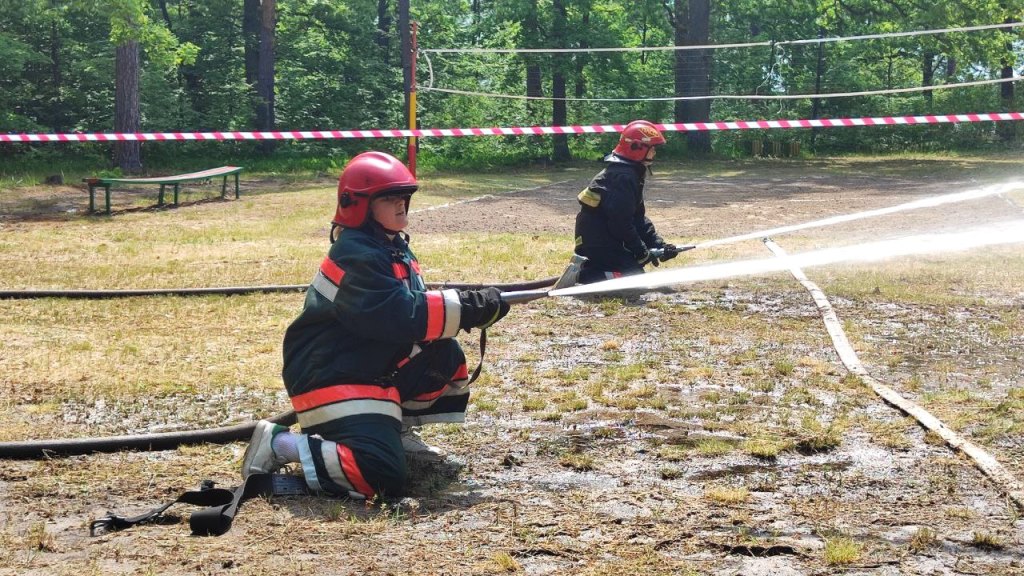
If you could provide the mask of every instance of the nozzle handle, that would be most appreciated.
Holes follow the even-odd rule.
[[[665,252],[665,248],[653,248],[648,251],[651,255],[652,259],[662,260]],[[676,247],[676,253],[679,253],[695,249],[697,245],[682,245]]]

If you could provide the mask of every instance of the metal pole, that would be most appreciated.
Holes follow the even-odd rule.
[[[408,56],[410,61],[409,102],[409,130],[417,130],[416,86],[416,65],[418,46],[417,38],[418,28],[418,22],[411,22],[411,43],[410,52]],[[417,138],[411,135],[408,139],[408,167],[411,173],[415,176],[416,170]]]

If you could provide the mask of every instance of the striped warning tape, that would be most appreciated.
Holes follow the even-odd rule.
[[[0,142],[104,142],[127,141],[201,141],[334,139],[420,137],[443,137],[513,135],[589,134],[619,132],[624,124],[595,125],[431,129],[396,129],[308,131],[206,132],[109,133],[19,134],[0,134]],[[865,117],[858,118],[730,121],[726,122],[671,123],[658,125],[663,131],[708,131],[875,126],[890,126],[1024,120],[1024,112],[1006,112],[1002,113],[977,113],[944,115]]]

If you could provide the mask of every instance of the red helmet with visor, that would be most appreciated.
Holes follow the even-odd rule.
[[[372,151],[357,155],[347,165],[339,178],[337,212],[332,222],[336,225],[349,228],[359,228],[367,223],[370,202],[375,198],[392,195],[410,195],[418,189],[417,181],[407,167],[396,158],[384,152]]]
[[[625,126],[621,133],[619,142],[613,151],[614,154],[634,162],[648,163],[653,159],[649,157],[652,148],[667,143],[660,131],[650,122],[643,120],[636,120]]]

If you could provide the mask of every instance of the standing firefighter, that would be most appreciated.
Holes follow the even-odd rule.
[[[659,262],[673,258],[681,251],[675,245],[666,243],[657,233],[651,220],[647,218],[643,194],[646,175],[655,155],[656,147],[667,142],[660,131],[651,123],[643,120],[637,120],[628,124],[621,133],[619,143],[604,160],[606,166],[578,196],[580,207],[575,226],[575,252],[588,259],[581,272],[579,281],[585,284],[623,276],[643,273],[643,267],[649,263],[657,266]],[[661,253],[659,257],[651,253],[651,249],[658,249]]]
[[[460,329],[485,328],[501,319],[510,310],[497,289],[426,291],[418,263],[402,230],[407,226],[410,201],[418,181],[400,161],[384,152],[365,152],[352,159],[339,178],[337,211],[330,234],[332,244],[307,292],[303,311],[285,332],[283,380],[301,427],[301,434],[263,420],[258,423],[242,461],[242,475],[271,472],[288,463],[300,462],[308,486],[315,491],[358,498],[400,495],[407,475],[405,451],[441,455],[441,451],[424,443],[413,428],[429,423],[463,423],[469,395],[466,359],[454,336]]]

